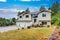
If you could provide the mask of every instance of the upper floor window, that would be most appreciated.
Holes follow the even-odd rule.
[[[42,17],[46,17],[46,14],[42,14]]]
[[[22,16],[19,17],[22,18]]]
[[[26,15],[26,18],[30,17],[28,16],[30,15]]]
[[[33,18],[37,18],[38,16],[38,14],[33,14]]]

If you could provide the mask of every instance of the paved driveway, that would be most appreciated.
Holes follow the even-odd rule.
[[[7,26],[5,27],[0,27],[0,32],[6,32],[11,30],[15,30],[19,28],[15,26]]]

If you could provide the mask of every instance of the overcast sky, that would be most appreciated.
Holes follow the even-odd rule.
[[[57,1],[60,3],[60,0],[0,0],[0,17],[7,18],[13,18],[13,17],[17,18],[17,15],[18,11],[22,11],[27,9],[28,7],[30,10],[31,11],[38,11],[40,7],[40,6],[44,5],[46,8],[47,9],[52,6],[53,3]]]

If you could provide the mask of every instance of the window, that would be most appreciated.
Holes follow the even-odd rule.
[[[22,16],[19,17],[22,18]]]
[[[42,22],[43,25],[46,25],[48,23],[46,22]]]
[[[36,21],[36,19],[34,19],[34,24]]]
[[[28,16],[30,15],[26,15],[26,18],[30,17]]]
[[[42,14],[42,17],[46,17],[46,14]]]
[[[37,18],[38,16],[38,14],[33,14],[33,18]]]

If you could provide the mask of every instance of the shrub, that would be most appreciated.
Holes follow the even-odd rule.
[[[51,24],[55,24],[56,20],[57,21],[59,20],[57,18],[53,18],[52,17]]]
[[[59,34],[60,36],[60,31],[58,32]]]
[[[29,29],[32,27],[30,26],[26,27]]]
[[[21,28],[24,29],[24,27]]]
[[[38,27],[40,25],[36,24],[32,24],[32,27]]]
[[[32,27],[34,27],[34,24],[32,24]]]
[[[50,25],[46,26],[49,27],[50,27]]]
[[[57,25],[60,26],[60,20],[58,20]]]
[[[43,24],[40,24],[40,27],[43,27]]]
[[[20,30],[19,27],[18,30]]]

